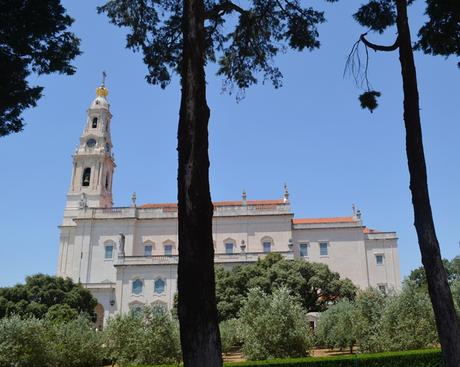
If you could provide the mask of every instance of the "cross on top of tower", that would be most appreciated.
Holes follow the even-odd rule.
[[[96,93],[97,97],[106,97],[108,94],[108,90],[105,85],[107,75],[105,71],[103,71],[102,74],[102,84],[96,89]]]

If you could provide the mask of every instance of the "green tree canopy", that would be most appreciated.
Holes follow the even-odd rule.
[[[443,264],[447,274],[448,283],[452,286],[456,282],[460,281],[460,257],[455,257],[453,260],[443,259]],[[407,279],[414,284],[418,288],[422,289],[426,291],[427,289],[427,282],[425,270],[423,266],[412,270]]]
[[[280,254],[272,253],[253,264],[237,266],[231,270],[217,269],[216,274],[216,294],[220,319],[224,320],[236,317],[250,288],[258,287],[266,293],[270,294],[276,289],[283,286],[288,288],[293,294],[299,298],[304,309],[308,311],[324,311],[330,303],[334,303],[341,299],[354,299],[357,289],[349,279],[341,279],[338,273],[330,271],[327,265],[318,263],[307,262],[302,260],[286,260]]]
[[[79,285],[74,283],[71,279],[52,276],[41,274],[36,274],[26,278],[25,284],[20,284],[10,287],[0,288],[0,318],[14,314],[21,316],[34,316],[38,318],[44,318],[49,310],[53,314],[51,318],[67,319],[63,313],[65,310],[55,305],[63,305],[77,312],[72,314],[86,313],[92,316],[97,301],[88,290]]]
[[[460,316],[460,255],[450,260],[444,259],[443,264],[447,274],[447,278],[449,286],[450,286],[453,298],[457,311]],[[419,291],[426,293],[428,291],[427,286],[427,282],[425,270],[423,266],[412,270],[407,279],[408,282],[412,283],[415,288]]]
[[[0,137],[23,130],[24,122],[21,114],[26,108],[34,107],[41,96],[43,88],[39,86],[30,86],[27,79],[32,73],[40,75],[57,72],[69,75],[74,73],[75,69],[70,63],[79,53],[79,39],[72,33],[67,30],[73,22],[72,18],[68,16],[60,0],[0,0],[0,12],[2,20],[0,26]]]
[[[276,88],[281,85],[282,72],[273,64],[273,58],[285,48],[284,44],[296,50],[313,50],[320,46],[317,25],[325,21],[323,12],[304,5],[298,0],[254,0],[241,3],[228,0],[205,0],[204,4],[205,8],[205,63],[215,62],[219,65],[218,74],[223,76],[228,82],[227,86],[235,85],[239,88],[244,89],[258,82],[257,74],[261,74],[264,80],[270,80]],[[172,74],[181,74],[182,52],[182,23],[183,5],[181,0],[113,0],[98,8],[99,12],[105,12],[112,23],[118,26],[131,28],[127,38],[127,48],[143,53],[145,63],[148,67],[147,81],[165,88],[171,80]],[[325,0],[333,3],[338,0]]]
[[[426,22],[420,29],[418,34],[419,38],[416,47],[423,50],[427,54],[447,56],[453,55],[460,56],[460,2],[457,0],[426,0],[426,14],[429,18]],[[460,61],[458,65],[460,69]]]

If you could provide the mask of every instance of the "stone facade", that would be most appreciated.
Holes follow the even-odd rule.
[[[105,85],[97,88],[97,95],[89,109],[86,124],[73,158],[72,176],[63,221],[60,227],[60,246],[57,272],[58,276],[69,277],[89,288],[99,302],[97,310],[100,326],[109,315],[130,310],[159,301],[170,309],[176,292],[178,253],[177,205],[173,203],[137,205],[134,194],[131,207],[114,207],[112,201],[112,180],[115,167],[110,134],[111,115]],[[235,265],[254,262],[268,252],[278,252],[288,259],[300,258],[309,261],[325,263],[333,270],[350,279],[361,288],[376,287],[384,290],[400,288],[399,262],[396,233],[371,230],[363,225],[360,213],[354,209],[352,215],[345,217],[302,219],[295,218],[291,210],[287,187],[280,199],[250,201],[244,192],[241,201],[216,202],[213,220],[213,233],[216,264],[229,268]]]

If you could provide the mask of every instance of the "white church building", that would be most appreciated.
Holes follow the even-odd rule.
[[[110,106],[107,100],[108,90],[103,84],[97,90],[96,97],[88,109],[86,123],[73,159],[72,173],[63,220],[60,226],[60,242],[57,275],[70,278],[88,288],[99,301],[96,311],[99,325],[111,315],[124,312],[157,302],[171,308],[177,287],[178,239],[177,205],[173,203],[136,205],[135,193],[130,207],[113,207],[112,188],[115,164],[112,152]],[[291,209],[288,192],[286,186],[282,198],[272,200],[248,200],[244,192],[240,201],[214,202],[213,233],[215,252],[215,263],[226,267],[253,262],[270,252],[280,253],[287,259],[299,258],[308,261],[323,263],[361,288],[375,287],[383,291],[400,288],[400,275],[396,233],[372,230],[363,225],[360,213],[354,209],[350,216],[323,218],[296,218]]]

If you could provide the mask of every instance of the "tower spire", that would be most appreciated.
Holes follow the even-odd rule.
[[[96,96],[87,112],[87,118],[84,130],[80,138],[80,142],[73,156],[73,172],[71,184],[67,197],[67,208],[78,208],[80,199],[84,195],[88,207],[112,207],[112,180],[115,167],[110,130],[111,119],[110,106],[107,100],[108,90],[105,84],[107,75],[104,70],[102,74],[102,83],[96,90]]]

